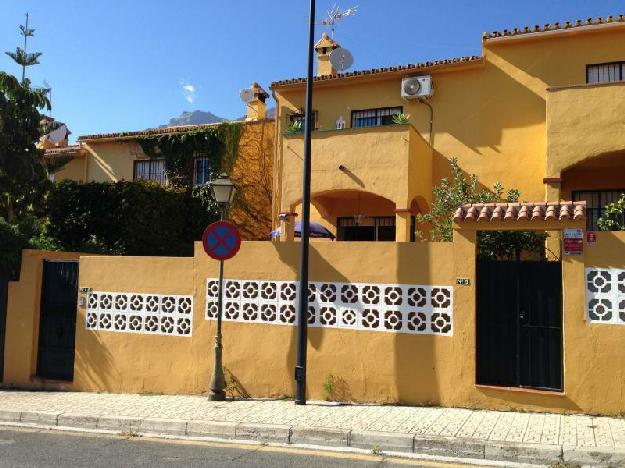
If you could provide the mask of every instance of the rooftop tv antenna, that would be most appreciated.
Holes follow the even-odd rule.
[[[338,4],[334,4],[334,5],[327,13],[327,18],[323,19],[320,23],[324,26],[328,27],[331,32],[331,37],[334,38],[334,34],[336,26],[340,21],[346,17],[355,15],[357,11],[358,6],[351,7],[343,10]]]

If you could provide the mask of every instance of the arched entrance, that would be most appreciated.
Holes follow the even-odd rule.
[[[333,233],[338,241],[396,241],[396,216],[395,203],[388,199],[370,192],[354,190],[337,190],[313,194],[311,198],[311,221],[321,224]],[[294,207],[294,212],[299,212],[301,205]]]

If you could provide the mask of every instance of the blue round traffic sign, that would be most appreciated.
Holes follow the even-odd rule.
[[[240,234],[237,228],[232,224],[226,221],[219,221],[211,224],[205,229],[202,241],[205,252],[214,259],[219,260],[226,260],[234,257],[240,248],[241,242]]]

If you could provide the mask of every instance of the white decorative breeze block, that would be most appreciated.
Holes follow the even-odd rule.
[[[586,268],[585,272],[586,290],[586,318],[588,322],[595,323],[607,323],[625,325],[625,270],[613,268]]]
[[[308,290],[309,301],[308,326],[395,332],[400,333],[453,335],[453,287],[446,286],[314,282],[310,282]],[[297,324],[298,284],[293,281],[270,281],[225,279],[223,290],[223,319],[227,321],[292,325]],[[219,280],[210,277],[207,281],[206,320],[216,320],[218,311]]]
[[[181,336],[192,336],[193,308],[193,296],[186,296],[170,294],[150,294],[107,292],[99,292],[95,291],[88,294],[86,316],[86,329],[90,330],[164,335]]]

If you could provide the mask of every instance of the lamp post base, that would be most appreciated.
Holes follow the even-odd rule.
[[[224,391],[221,391],[213,392],[212,389],[208,396],[209,401],[225,401],[226,399],[226,395]]]
[[[215,347],[214,351],[215,355],[214,372],[209,387],[210,392],[208,397],[210,401],[224,401],[226,398],[225,390],[226,386],[222,363],[222,345],[220,331],[215,338]]]

